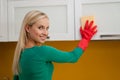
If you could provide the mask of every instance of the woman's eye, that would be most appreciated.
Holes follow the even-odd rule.
[[[43,29],[43,26],[41,26],[37,28],[42,29]]]
[[[38,29],[43,30],[44,29],[48,30],[50,28],[48,27],[45,28],[44,26],[39,26]]]

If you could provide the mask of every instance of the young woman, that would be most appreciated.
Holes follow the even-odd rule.
[[[26,14],[26,15],[23,21],[21,30],[19,40],[17,44],[14,56],[13,64],[13,68],[14,80],[52,80],[52,76],[54,68],[52,62],[65,63],[73,63],[77,62],[80,57],[83,53],[84,51],[87,47],[89,42],[94,34],[97,32],[96,27],[97,26],[93,26],[93,21],[89,22],[90,21],[86,21],[85,27],[84,29],[80,28],[80,33],[82,38],[80,42],[78,43],[77,47],[76,47],[70,52],[61,51],[57,49],[50,46],[44,45],[42,45],[46,40],[48,36],[49,23],[49,19],[47,15],[44,13],[37,10],[33,10]]]

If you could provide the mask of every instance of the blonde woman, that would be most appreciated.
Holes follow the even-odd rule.
[[[14,76],[13,79],[16,80],[52,80],[52,76],[54,68],[52,62],[65,63],[73,63],[77,62],[79,58],[80,58],[84,51],[87,47],[89,42],[94,34],[98,31],[96,31],[96,26],[93,26],[93,21],[89,22],[90,21],[86,21],[85,27],[84,30],[81,28],[80,29],[80,33],[82,37],[81,41],[78,43],[77,47],[76,47],[70,52],[61,51],[57,49],[50,46],[44,45],[42,45],[46,40],[48,36],[49,23],[49,19],[47,15],[44,13],[37,10],[33,10],[33,11],[28,12],[24,18],[22,25],[22,26],[18,43],[17,44],[14,56],[13,65],[13,72]]]

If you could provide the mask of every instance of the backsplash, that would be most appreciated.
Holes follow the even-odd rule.
[[[54,63],[55,67],[55,70],[53,76],[53,80],[120,80],[120,73],[119,75],[120,69],[120,63],[119,65],[120,57],[120,40],[112,40],[110,41],[91,41],[88,48],[87,49],[83,55],[78,62],[74,64],[68,63],[63,64],[59,63]],[[15,45],[16,47],[16,42],[0,42],[0,80],[12,80],[12,72],[11,67],[12,69],[12,62],[14,53]],[[75,47],[76,47],[79,41],[50,41],[45,43],[45,44],[48,45],[55,47],[58,49],[65,51],[70,51]]]

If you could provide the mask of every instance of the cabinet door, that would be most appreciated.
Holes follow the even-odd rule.
[[[9,21],[9,40],[12,41],[17,41],[18,37],[19,37],[19,33],[20,29],[22,23],[21,23],[26,13],[32,10],[39,10],[44,12],[49,16],[50,20],[50,27],[49,32],[50,40],[73,40],[74,38],[74,0],[26,0],[22,1],[18,0],[19,1],[15,0],[17,1],[9,1],[8,9]]]
[[[7,0],[0,0],[0,42],[7,41],[8,38],[7,33]]]
[[[93,39],[98,40],[108,40],[106,39],[111,40],[109,39],[113,40],[120,39],[120,0],[75,0],[75,20],[76,22],[75,23],[77,28],[80,24],[81,26],[80,19],[83,16],[95,16],[95,21],[98,27],[98,32],[94,37]],[[79,39],[78,33],[76,33],[76,39]],[[78,28],[75,29],[78,30]],[[77,30],[76,32],[78,32]]]

